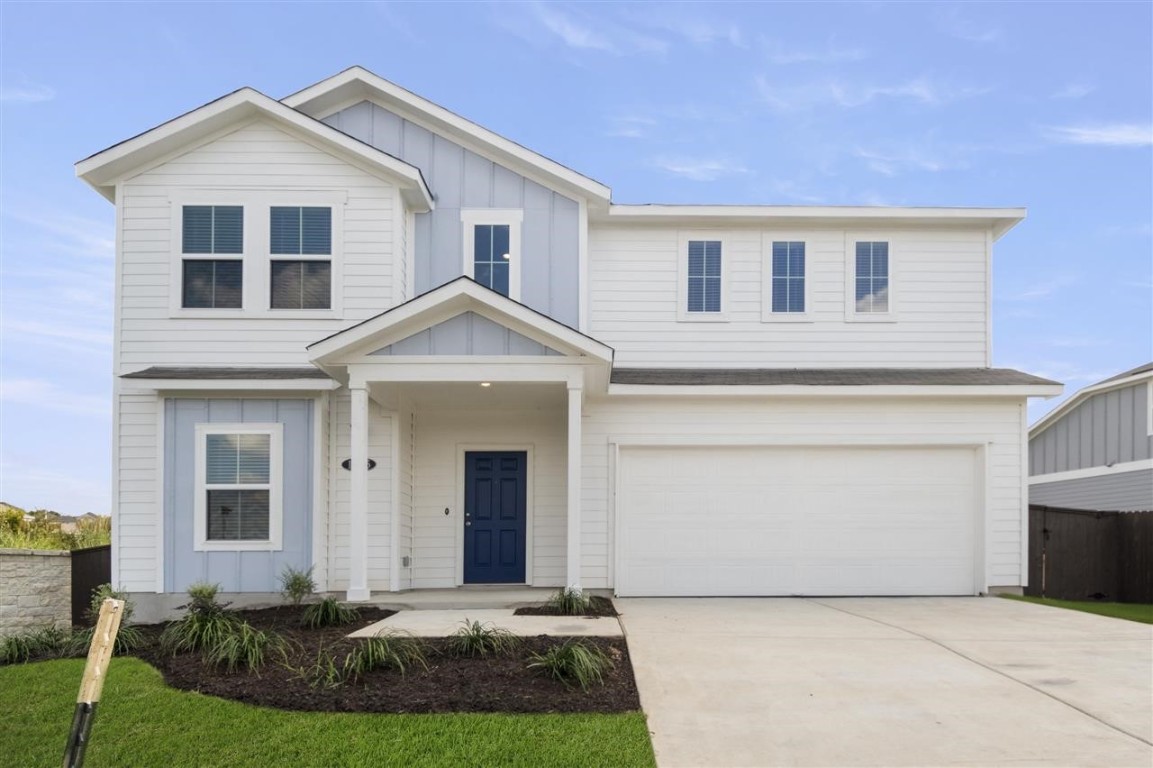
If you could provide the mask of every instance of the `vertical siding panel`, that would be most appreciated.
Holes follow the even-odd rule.
[[[415,241],[413,249],[415,262],[414,269],[414,293],[418,295],[428,291],[432,286],[431,238],[433,220],[431,213],[421,213],[414,217]]]
[[[492,205],[497,208],[524,208],[524,194],[525,180],[520,176],[501,166],[494,166],[492,186],[493,190]]]
[[[461,208],[462,190],[464,179],[464,151],[461,147],[438,136],[433,136],[433,167],[429,182],[437,195],[437,208],[456,209]]]
[[[432,289],[459,277],[463,274],[463,249],[462,224],[460,220],[459,209],[455,209],[455,216],[442,215],[433,217],[431,222],[430,243],[431,252],[429,253],[431,282],[427,289]],[[446,213],[445,209],[438,209],[438,213]]]
[[[1133,417],[1135,412],[1135,388],[1126,388],[1118,391],[1119,405],[1120,411],[1118,429],[1119,451],[1118,460],[1122,462],[1133,461],[1137,452],[1135,426]]]
[[[1104,394],[1105,413],[1104,426],[1104,465],[1110,465],[1119,462],[1120,446],[1120,391],[1115,391]]]
[[[402,152],[402,142],[401,138],[402,122],[400,118],[392,113],[373,105],[372,118],[372,137],[370,143],[374,146],[392,155],[400,157]]]
[[[371,143],[373,136],[373,105],[368,102],[362,102],[342,111],[340,130],[362,142]]]
[[[579,291],[584,288],[580,283],[579,255],[578,251],[579,237],[579,207],[575,202],[558,195],[554,195],[551,234],[551,244],[552,258],[549,262],[551,267],[549,284],[551,288],[549,304],[553,316],[559,318],[576,318],[579,312]],[[564,290],[557,289],[564,286]]]
[[[464,165],[463,186],[461,206],[467,208],[504,207],[518,207],[520,206],[499,206],[494,203],[493,186],[494,164],[490,161],[471,152],[464,152]]]
[[[1106,436],[1107,422],[1105,397],[1100,395],[1092,398],[1092,462],[1089,466],[1103,466],[1106,462]]]
[[[521,292],[522,302],[540,312],[553,316],[549,302],[549,272],[547,260],[537,255],[549,253],[551,241],[551,221],[552,193],[540,185],[525,181],[524,221],[522,227],[522,269],[521,274],[522,288]]]
[[[1062,419],[1047,431],[1053,433],[1053,439],[1055,447],[1053,462],[1045,468],[1045,473],[1064,471],[1071,467],[1072,459],[1070,452],[1070,424],[1068,419]]]
[[[1133,388],[1134,400],[1134,416],[1131,421],[1134,426],[1135,434],[1134,453],[1134,460],[1142,460],[1153,458],[1153,437],[1148,434],[1148,415],[1151,405],[1149,401],[1149,388],[1146,383]]]
[[[431,339],[431,354],[438,355],[452,355],[467,354],[469,333],[470,318],[463,313],[438,324],[429,330]]]

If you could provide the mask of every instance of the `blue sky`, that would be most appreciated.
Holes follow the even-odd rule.
[[[1153,72],[1152,3],[526,4],[0,3],[0,270],[2,281],[0,500],[74,514],[109,511],[113,207],[74,177],[73,162],[242,86],[280,98],[356,63],[612,187],[616,202],[1027,206],[1030,217],[995,248],[994,362],[1062,380],[1070,391],[1153,358],[1153,276],[1151,272]],[[1058,401],[1033,404],[1034,420]]]

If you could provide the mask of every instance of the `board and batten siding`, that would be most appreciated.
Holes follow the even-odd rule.
[[[561,353],[474,312],[465,312],[370,353],[376,356],[432,355],[525,356],[561,356]]]
[[[987,499],[984,546],[988,586],[1015,586],[1023,584],[1021,553],[1026,504],[1021,483],[1023,404],[1021,400],[958,399],[722,398],[615,398],[586,402],[583,424],[582,579],[586,588],[612,587],[614,522],[610,442],[627,439],[631,444],[706,441],[717,443],[787,443],[845,446],[855,441],[945,443],[962,442],[988,446],[986,489],[977,498]]]
[[[1075,509],[1117,511],[1153,510],[1153,468],[1100,476],[1029,484],[1029,502],[1034,504]]]
[[[863,231],[834,229],[780,230],[778,240],[805,240],[810,322],[762,321],[763,282],[771,277],[763,271],[763,235],[775,236],[772,228],[685,229],[648,225],[596,225],[589,232],[590,299],[589,334],[615,349],[617,366],[662,367],[983,367],[987,366],[987,244],[985,231],[922,229]],[[846,322],[846,235],[860,239],[889,240],[897,322]],[[682,235],[721,240],[728,285],[723,307],[728,321],[678,321],[680,245]]]
[[[313,401],[304,399],[207,399],[171,398],[164,401],[164,591],[182,593],[194,582],[218,583],[223,593],[275,593],[280,591],[279,576],[287,566],[304,571],[311,567],[314,486],[314,442]],[[196,425],[206,423],[280,423],[283,427],[283,547],[272,551],[195,551],[196,451]]]
[[[1153,406],[1149,401],[1149,387],[1147,381],[1137,384],[1093,395],[1060,417],[1043,431],[1030,440],[1030,458],[1029,475],[1034,476],[1153,459],[1153,438],[1148,431],[1149,408]]]
[[[522,238],[521,303],[574,328],[578,323],[580,281],[579,258],[579,203],[495,163],[376,104],[364,101],[327,116],[322,122],[420,168],[436,200],[435,211],[415,215],[414,251],[415,259],[413,281],[416,296],[461,276],[463,265],[462,209],[523,209]]]
[[[267,123],[255,122],[189,151],[120,184],[120,203],[122,220],[119,277],[121,295],[117,357],[120,374],[152,366],[264,365],[275,366],[307,365],[306,345],[389,308],[405,295],[396,283],[402,254],[396,253],[403,208],[396,187]],[[180,233],[173,231],[181,195],[196,194],[198,200],[212,198],[210,190],[252,196],[254,204],[266,192],[333,192],[347,197],[342,209],[343,231],[333,230],[333,242],[342,252],[343,284],[333,286],[341,294],[342,318],[279,317],[267,311],[240,318],[171,317],[170,291],[180,292],[180,284],[173,285],[174,263],[179,261]],[[267,259],[268,253],[245,253],[245,259]],[[246,209],[245,232],[253,225]]]

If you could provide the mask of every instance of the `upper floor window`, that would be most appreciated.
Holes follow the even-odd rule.
[[[687,311],[691,313],[719,313],[722,308],[722,243],[717,240],[690,240],[688,244],[687,273]]]
[[[771,248],[771,311],[775,314],[798,314],[806,312],[806,284],[805,243],[798,241],[773,241]]]
[[[189,205],[182,208],[182,283],[181,304],[182,308],[233,309],[242,307],[243,279],[243,244],[244,236],[243,207],[237,206]],[[218,255],[234,255],[239,258],[219,259]]]
[[[332,304],[332,210],[328,207],[273,206],[270,209],[270,306],[274,309],[330,309]],[[286,259],[282,256],[294,256],[299,258]]]
[[[196,428],[196,541],[198,549],[279,549],[281,533],[282,426],[278,424],[198,424]]]
[[[856,241],[855,246],[855,312],[863,314],[882,314],[889,313],[891,304],[890,289],[889,243],[884,241]]]
[[[461,212],[464,234],[464,266],[463,273],[486,287],[515,300],[519,300],[520,292],[521,261],[520,246],[523,212],[516,210],[469,209]]]

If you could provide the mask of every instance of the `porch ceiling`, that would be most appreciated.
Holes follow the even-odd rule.
[[[370,397],[390,410],[397,408],[401,401],[415,410],[558,410],[566,408],[567,392],[565,384],[558,382],[535,383],[515,382],[492,382],[488,388],[472,382],[382,383],[369,383]]]

